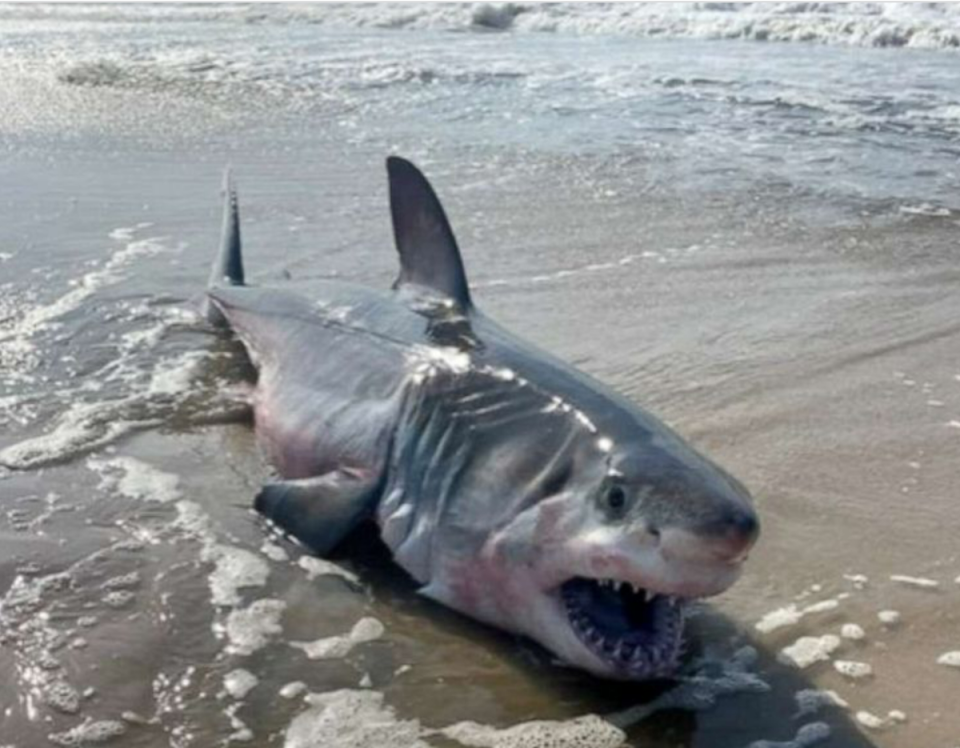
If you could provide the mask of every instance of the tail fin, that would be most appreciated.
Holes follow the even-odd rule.
[[[229,168],[224,173],[223,191],[224,195],[224,210],[220,250],[212,267],[207,289],[225,285],[236,286],[244,286],[244,271],[242,262],[238,199]],[[207,297],[203,311],[204,315],[213,325],[224,325],[226,321],[218,308]]]

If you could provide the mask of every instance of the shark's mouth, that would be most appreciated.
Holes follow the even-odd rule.
[[[575,578],[564,583],[559,590],[572,628],[580,641],[597,657],[625,678],[642,679],[669,675],[675,669],[680,652],[683,628],[683,599],[656,593],[614,580]]]

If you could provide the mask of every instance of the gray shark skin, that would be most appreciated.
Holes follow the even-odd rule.
[[[718,594],[734,582],[760,529],[749,494],[743,486],[648,413],[594,379],[511,335],[473,306],[460,253],[441,204],[424,176],[409,162],[392,156],[387,162],[393,225],[402,270],[392,290],[378,291],[339,282],[322,283],[315,298],[243,284],[237,199],[228,183],[223,243],[211,275],[206,316],[238,335],[259,373],[253,400],[257,440],[283,480],[265,486],[255,500],[257,510],[320,554],[329,553],[357,524],[372,518],[396,562],[416,580],[423,594],[483,622],[533,638],[568,663],[607,678],[642,679],[667,676],[678,664],[686,600]]]

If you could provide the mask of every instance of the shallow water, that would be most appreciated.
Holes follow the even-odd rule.
[[[960,122],[956,54],[948,50],[887,49],[608,35],[529,32],[521,15],[509,34],[470,33],[458,8],[388,30],[351,17],[332,25],[270,10],[255,24],[248,11],[154,10],[155,18],[46,7],[41,16],[0,8],[0,165],[0,592],[0,744],[23,746],[76,742],[82,725],[123,745],[184,746],[251,739],[255,745],[527,745],[531,729],[552,745],[609,744],[644,745],[745,746],[762,739],[813,744],[824,722],[833,732],[821,745],[952,745],[959,737],[960,673],[936,660],[960,647],[960,511],[953,491],[960,426],[958,191]],[[611,383],[662,417],[752,487],[765,529],[742,582],[698,613],[680,691],[596,681],[559,667],[533,646],[493,632],[425,601],[369,541],[357,537],[332,567],[319,567],[250,512],[251,498],[269,470],[257,452],[243,400],[247,371],[237,346],[198,326],[194,312],[218,238],[220,169],[230,162],[240,184],[248,275],[256,283],[282,283],[309,293],[311,281],[334,277],[386,287],[395,273],[381,160],[392,151],[417,159],[437,185],[460,238],[478,304],[510,328]],[[796,671],[776,657],[801,636],[840,638],[830,659]],[[832,689],[848,706],[801,709],[798,692]],[[854,680],[835,671],[834,660],[869,663],[873,676]],[[859,624],[865,639],[839,637],[845,623]],[[881,611],[898,611],[899,623],[882,623]],[[570,722],[594,713],[606,722]]]

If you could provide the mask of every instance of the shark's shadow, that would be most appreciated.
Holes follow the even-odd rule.
[[[645,748],[746,748],[756,741],[774,741],[763,748],[800,748],[814,741],[792,743],[803,726],[818,722],[829,726],[829,736],[815,743],[826,748],[871,748],[875,744],[857,728],[847,711],[829,703],[813,711],[804,711],[798,704],[796,693],[818,689],[803,672],[779,662],[775,655],[732,620],[706,605],[689,621],[689,644],[682,671],[689,680],[627,683],[600,679],[559,664],[553,656],[534,642],[505,634],[461,615],[418,594],[416,583],[397,565],[370,525],[355,530],[336,551],[335,559],[349,562],[369,587],[378,604],[423,620],[451,635],[463,637],[511,661],[524,677],[558,703],[575,705],[579,712],[600,714],[627,731],[628,744]],[[750,655],[743,682],[752,682],[752,687],[740,689],[730,679],[723,660],[737,653]]]

